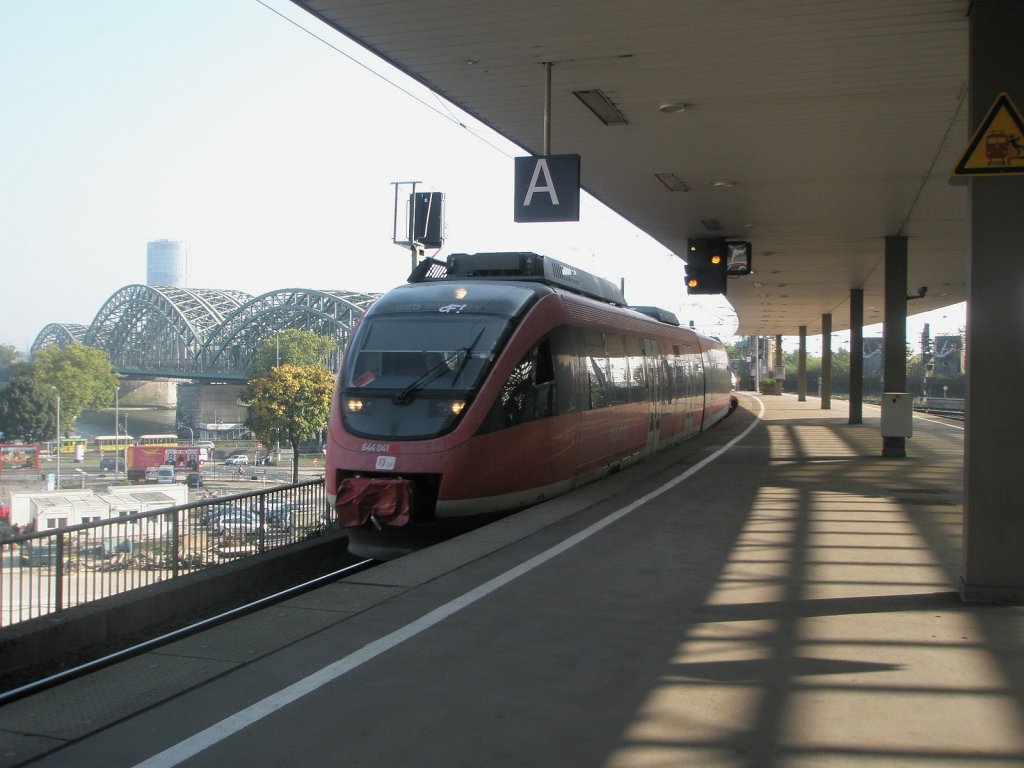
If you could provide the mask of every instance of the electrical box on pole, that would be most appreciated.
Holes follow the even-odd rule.
[[[409,224],[410,240],[426,248],[438,249],[443,245],[443,227],[444,195],[440,192],[415,192],[410,196],[409,211]]]

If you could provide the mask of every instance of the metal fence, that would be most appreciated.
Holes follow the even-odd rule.
[[[181,506],[109,518],[0,540],[0,628],[167,580],[297,542],[322,532],[328,524],[323,478],[259,491],[207,498]]]

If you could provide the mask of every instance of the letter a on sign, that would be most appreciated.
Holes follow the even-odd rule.
[[[540,222],[579,221],[579,191],[580,159],[578,155],[550,155],[515,158],[515,192],[514,221],[521,223]]]

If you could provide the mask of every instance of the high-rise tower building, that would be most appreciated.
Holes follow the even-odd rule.
[[[147,284],[153,286],[168,286],[182,288],[188,288],[188,274],[189,268],[187,243],[182,241],[160,240],[147,242]]]

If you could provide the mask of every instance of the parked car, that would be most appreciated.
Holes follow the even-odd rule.
[[[231,503],[224,503],[209,506],[203,509],[199,515],[199,521],[200,525],[209,526],[215,526],[217,521],[221,516],[239,513],[248,514],[248,511],[239,505]]]
[[[285,501],[272,501],[267,503],[266,508],[266,523],[268,528],[275,528],[286,532],[291,531],[293,524],[293,515],[298,511],[298,507],[293,503]]]
[[[187,474],[185,481],[186,485],[193,488],[202,488],[204,485],[203,475],[197,472]]]
[[[225,514],[218,517],[213,525],[213,532],[218,535],[241,536],[261,531],[258,514],[243,511]]]
[[[55,541],[37,540],[23,542],[20,548],[20,560],[22,566],[53,566],[57,561],[57,549]]]
[[[125,462],[123,458],[105,457],[100,459],[100,471],[125,471]]]
[[[263,466],[273,465],[274,462],[270,454],[263,454],[256,459],[256,465]]]
[[[247,466],[249,462],[247,454],[235,454],[227,457],[224,462],[225,465],[236,465]]]

